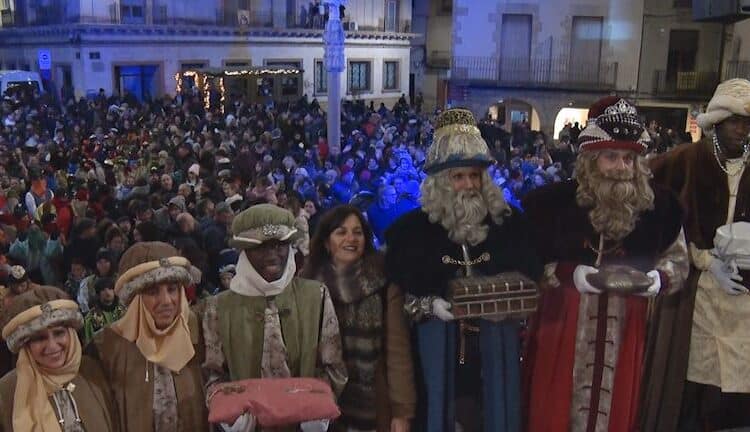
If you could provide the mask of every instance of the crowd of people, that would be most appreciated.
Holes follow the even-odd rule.
[[[106,96],[103,91],[94,100],[69,100],[61,107],[55,106],[47,95],[22,93],[3,99],[0,130],[0,218],[4,264],[23,264],[34,282],[62,286],[81,303],[85,313],[93,303],[97,278],[112,277],[123,249],[137,240],[165,240],[186,254],[206,274],[199,291],[212,293],[222,289],[220,270],[232,262],[233,255],[224,256],[227,229],[235,213],[254,204],[268,202],[290,209],[309,238],[321,214],[338,204],[353,203],[365,212],[381,247],[385,230],[398,216],[418,206],[426,150],[432,137],[434,116],[409,105],[403,96],[393,108],[347,102],[342,113],[343,148],[334,156],[326,140],[326,115],[315,100],[267,107],[237,100],[232,111],[205,110],[202,96],[188,91],[176,98],[140,103],[130,94]],[[492,167],[492,180],[504,188],[506,200],[518,206],[518,199],[531,189],[568,177],[572,149],[547,149],[543,135],[518,126],[512,138],[488,121],[481,126],[501,163]],[[306,255],[308,240],[303,240],[299,250]]]
[[[44,94],[18,92],[3,99],[0,118],[0,326],[5,344],[0,352],[0,432],[29,430],[176,431],[209,430],[209,419],[225,432],[265,430],[269,417],[252,410],[232,417],[213,402],[246,389],[242,380],[316,377],[327,383],[343,415],[339,419],[299,418],[288,431],[423,431],[706,430],[749,425],[744,379],[746,331],[731,324],[745,314],[742,250],[714,249],[714,233],[748,217],[742,179],[749,152],[748,81],[734,80],[721,85],[699,122],[708,134],[704,140],[646,160],[653,137],[630,101],[612,95],[592,105],[586,127],[569,127],[556,144],[521,122],[507,134],[489,119],[476,123],[471,111],[456,108],[429,114],[402,98],[391,108],[349,101],[343,105],[341,151],[326,143],[326,116],[316,100],[260,105],[238,98],[206,110],[203,96],[188,89],[176,97],[140,102],[127,93],[55,104]],[[457,285],[489,302],[481,286],[529,285],[539,284],[538,303],[491,298],[492,310],[454,307]],[[715,190],[725,178],[730,189],[725,196]],[[701,205],[700,196],[718,197],[712,206]],[[713,178],[700,177],[703,165],[711,166]]]

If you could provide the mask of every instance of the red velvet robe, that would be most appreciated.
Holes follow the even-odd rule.
[[[556,276],[561,285],[542,291],[538,310],[531,322],[525,363],[527,424],[529,431],[549,432],[564,431],[632,431],[636,429],[639,410],[639,388],[641,379],[646,330],[648,299],[638,296],[580,295],[573,283],[573,272],[578,264],[594,266],[597,257],[591,245],[598,245],[598,237],[588,219],[588,210],[579,207],[575,200],[576,182],[570,181],[540,189],[529,194],[524,201],[524,208],[532,226],[535,245],[545,263],[557,262]],[[659,188],[656,192],[655,208],[642,214],[634,230],[618,246],[606,245],[602,264],[625,264],[644,272],[655,269],[657,260],[677,239],[681,229],[682,211],[675,196]],[[669,279],[662,274],[662,292],[668,291]]]

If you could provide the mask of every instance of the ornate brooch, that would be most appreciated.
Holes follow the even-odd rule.
[[[43,319],[48,319],[52,316],[53,310],[52,306],[48,303],[43,303],[45,304],[40,305],[40,307],[42,314]]]
[[[281,226],[279,225],[275,225],[267,224],[262,226],[261,230],[264,236],[268,238],[274,237],[278,236],[281,232]]]

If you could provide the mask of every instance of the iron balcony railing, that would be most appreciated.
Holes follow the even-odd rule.
[[[224,27],[253,28],[301,29],[320,30],[324,29],[325,25],[323,18],[313,20],[298,13],[286,12],[287,13],[258,11],[235,11],[217,14],[217,16],[195,17],[177,17],[168,15],[168,10],[157,9],[152,12],[150,24],[178,26],[183,25],[208,25]],[[148,20],[146,16],[131,17],[123,16],[122,11],[113,6],[109,10],[108,15],[91,16],[85,15],[74,15],[66,16],[60,13],[37,16],[34,21],[25,25],[31,26],[75,24],[110,24],[147,25]],[[395,23],[396,27],[395,31],[386,30],[386,26],[382,22],[375,26],[369,26],[359,25],[347,18],[342,22],[345,31],[400,33],[409,33],[411,29],[411,20],[400,20]],[[2,16],[4,25],[8,25],[12,20],[12,15],[3,11]]]
[[[703,99],[710,98],[719,82],[719,75],[718,71],[686,71],[670,72],[663,70],[655,70],[654,74],[653,87],[652,92],[654,96],[699,99]]]
[[[741,78],[750,79],[750,61],[728,61],[725,68],[724,73],[724,79]]]
[[[515,87],[530,87],[564,89],[579,89],[612,90],[616,88],[618,69],[618,62],[582,61],[570,61],[566,58],[515,58],[481,57],[458,57],[451,59],[451,80],[466,81],[479,84]]]

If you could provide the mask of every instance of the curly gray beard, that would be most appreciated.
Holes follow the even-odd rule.
[[[654,208],[654,194],[649,182],[651,174],[643,158],[638,157],[633,170],[613,170],[603,173],[595,166],[595,157],[590,159],[581,154],[576,166],[576,178],[579,183],[576,195],[577,203],[582,207],[590,207],[589,219],[595,231],[603,235],[606,239],[618,241],[623,239],[634,230],[642,212]]]
[[[449,239],[455,243],[475,246],[485,241],[489,232],[489,227],[485,220],[489,214],[495,224],[501,225],[504,217],[510,215],[510,208],[504,199],[502,191],[492,182],[485,170],[482,174],[482,183],[481,190],[475,190],[455,192],[450,183],[447,170],[429,177],[425,180],[422,186],[422,208],[432,223],[440,223],[448,232]]]

